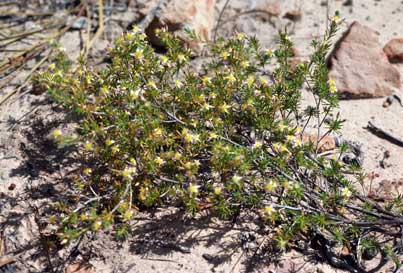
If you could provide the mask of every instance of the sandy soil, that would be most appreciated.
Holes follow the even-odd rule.
[[[49,100],[46,95],[27,94],[14,96],[5,104],[0,106],[0,254],[15,253],[18,262],[0,268],[0,272],[52,272],[47,257],[51,259],[56,272],[63,272],[65,266],[79,260],[86,260],[96,272],[201,272],[342,272],[319,262],[312,257],[293,252],[284,255],[262,254],[264,249],[259,248],[264,227],[256,227],[249,215],[243,215],[234,223],[218,221],[204,212],[195,219],[190,219],[180,210],[173,208],[165,208],[143,214],[134,222],[135,232],[134,237],[124,242],[115,241],[106,231],[91,238],[85,238],[74,251],[74,245],[56,252],[48,252],[40,233],[49,203],[60,199],[66,182],[63,178],[66,172],[73,166],[71,161],[74,151],[57,149],[47,137],[51,130],[62,125],[62,119],[66,118],[61,109]],[[339,10],[348,23],[356,20],[379,31],[381,46],[394,37],[403,37],[403,3],[399,0],[353,0],[353,6],[343,6],[344,1],[329,0],[327,6],[324,0],[286,1],[282,5],[282,13],[296,9],[302,11],[302,19],[295,23],[285,18],[272,18],[271,22],[262,20],[254,15],[243,15],[234,20],[227,20],[240,12],[250,10],[256,0],[232,0],[223,16],[223,23],[219,35],[231,35],[235,30],[258,36],[264,46],[274,47],[277,31],[287,26],[302,55],[306,57],[310,53],[309,44],[311,37],[323,33],[326,22],[326,14]],[[403,178],[403,148],[374,136],[364,128],[369,120],[398,137],[403,138],[403,108],[396,102],[386,109],[382,105],[385,99],[368,99],[364,100],[346,100],[340,102],[340,113],[346,120],[342,133],[344,139],[361,142],[365,154],[364,170],[380,174],[373,182],[373,187],[377,188],[380,181]],[[115,29],[97,44],[93,54],[95,59],[103,56],[104,50],[110,43],[117,31],[124,30],[112,21],[109,29]],[[68,32],[61,41],[70,53],[77,54],[80,45],[80,32]],[[24,76],[28,69],[12,79],[0,91],[0,95],[7,94]],[[384,169],[379,163],[385,151],[389,151],[391,155]],[[134,12],[121,17],[129,22],[134,20]],[[388,264],[380,272],[391,272],[393,267]],[[220,0],[217,5],[217,15],[225,1]],[[310,104],[310,97],[306,93],[305,103]],[[16,187],[12,190],[8,189],[13,183]],[[403,98],[403,90],[397,94]],[[403,64],[398,69],[403,73]],[[73,254],[66,260],[68,252]],[[241,240],[242,236],[250,240]]]

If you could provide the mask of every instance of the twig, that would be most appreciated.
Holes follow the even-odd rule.
[[[403,147],[403,140],[400,139],[395,137],[389,133],[378,127],[377,127],[369,121],[367,127],[365,128],[375,135],[383,139],[387,140],[392,143],[401,147]]]
[[[0,258],[0,268],[1,268],[6,265],[12,263],[16,261],[16,257],[14,256],[4,256]]]
[[[98,0],[98,8],[99,12],[98,13],[99,15],[98,20],[99,24],[98,29],[93,38],[89,41],[87,41],[86,49],[85,51],[84,58],[86,59],[88,55],[89,51],[93,44],[99,37],[102,33],[104,29],[104,21],[103,4],[103,0]]]
[[[226,9],[228,4],[229,4],[230,0],[226,0],[226,1],[221,11],[220,12],[219,17],[218,17],[214,31],[214,39],[213,37],[214,44],[216,41],[218,28],[219,28],[221,21],[221,19],[225,10]]]

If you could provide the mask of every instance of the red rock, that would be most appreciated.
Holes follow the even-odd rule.
[[[255,11],[260,11],[265,13],[271,16],[279,16],[281,13],[281,7],[279,3],[277,2],[270,1],[264,0],[260,0],[255,2],[255,5],[253,9],[257,10]]]
[[[395,38],[388,42],[383,49],[388,58],[390,62],[395,63],[402,63],[403,61],[403,38]]]
[[[327,151],[334,150],[336,147],[336,139],[333,137],[329,136],[325,136],[319,143],[318,148],[318,152],[321,153]],[[302,141],[305,143],[312,142],[315,146],[318,140],[318,139],[317,135],[313,134],[304,133],[302,136]]]
[[[343,36],[337,43],[328,60],[329,71],[329,78],[335,80],[338,91],[341,96],[347,98],[372,98],[388,96],[392,94],[394,90],[401,88],[401,78],[399,72],[389,61],[379,44],[378,39],[379,34],[370,28],[362,25],[358,22],[354,22]]]
[[[169,4],[161,8],[161,12],[156,15],[156,17],[146,29],[145,31],[151,43],[157,46],[163,46],[155,34],[155,29],[163,27],[167,27],[169,31],[177,33],[180,38],[191,48],[195,50],[199,50],[201,45],[188,39],[187,35],[182,31],[184,27],[188,27],[193,30],[204,40],[209,40],[213,29],[215,25],[214,8],[217,0],[172,0]],[[147,7],[139,11],[145,16],[155,4],[156,0],[147,2]]]

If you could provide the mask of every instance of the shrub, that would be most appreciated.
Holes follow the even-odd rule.
[[[331,40],[338,28],[339,20],[335,16],[322,40],[312,41],[313,53],[309,61],[290,67],[293,43],[286,33],[280,33],[278,48],[263,50],[257,39],[240,33],[228,40],[219,39],[216,44],[209,44],[209,55],[198,70],[193,67],[192,52],[184,48],[176,37],[163,29],[157,33],[166,46],[165,54],[159,54],[147,43],[145,34],[136,28],[120,37],[109,53],[111,62],[105,70],[96,71],[82,62],[74,68],[61,51],[56,57],[56,61],[49,71],[41,73],[37,80],[47,86],[54,99],[80,116],[76,140],[83,164],[74,181],[80,194],[75,206],[60,206],[61,237],[66,241],[75,238],[85,232],[113,226],[118,235],[127,235],[130,228],[129,221],[141,209],[165,204],[184,205],[190,213],[197,213],[205,203],[222,218],[230,218],[245,210],[256,212],[267,225],[273,227],[273,237],[281,248],[292,246],[297,240],[319,234],[336,245],[346,248],[357,255],[359,249],[384,247],[375,239],[380,232],[394,242],[399,230],[385,229],[384,224],[398,229],[402,222],[396,215],[402,211],[401,199],[387,206],[376,204],[355,190],[353,185],[364,181],[357,165],[343,163],[340,158],[350,148],[343,144],[331,158],[318,153],[318,145],[322,138],[340,130],[342,123],[338,115],[331,115],[338,107],[338,98],[334,81],[328,79],[326,56],[331,46]],[[301,92],[305,87],[314,98],[316,104],[301,111]],[[302,142],[305,130],[316,125],[317,141]],[[58,130],[55,137],[60,141],[65,137]],[[189,35],[198,38],[189,30]]]

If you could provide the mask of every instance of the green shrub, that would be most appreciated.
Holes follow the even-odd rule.
[[[338,107],[338,98],[334,81],[328,79],[326,56],[331,46],[331,40],[338,28],[338,18],[334,17],[323,39],[311,42],[314,52],[307,62],[291,67],[290,62],[293,44],[288,36],[281,32],[277,49],[262,49],[257,39],[240,33],[228,40],[221,39],[215,44],[209,44],[209,56],[204,61],[201,69],[194,69],[191,51],[183,48],[179,39],[162,29],[158,34],[166,46],[166,54],[159,54],[147,43],[145,34],[136,29],[121,36],[110,51],[111,62],[105,70],[95,71],[82,62],[74,68],[61,52],[49,71],[41,73],[37,80],[46,85],[54,99],[80,115],[76,141],[83,159],[83,165],[74,181],[80,193],[76,206],[61,206],[61,214],[56,216],[63,223],[60,232],[63,239],[70,240],[88,231],[112,226],[119,236],[127,234],[130,228],[128,221],[144,208],[166,204],[183,205],[192,213],[197,213],[205,203],[222,218],[229,218],[243,210],[255,211],[275,232],[273,237],[281,248],[291,246],[297,239],[319,231],[333,241],[349,249],[356,249],[361,239],[374,248],[373,237],[383,230],[382,224],[402,208],[401,204],[390,206],[386,209],[359,194],[352,185],[362,183],[363,175],[357,172],[358,166],[343,163],[340,159],[349,147],[342,145],[333,157],[327,157],[318,153],[319,139],[340,130],[342,122],[337,115],[331,115]],[[315,105],[300,110],[302,88],[307,89],[315,99]],[[317,126],[318,140],[303,143],[301,136],[312,126]],[[55,131],[56,139],[61,140],[66,137]]]

